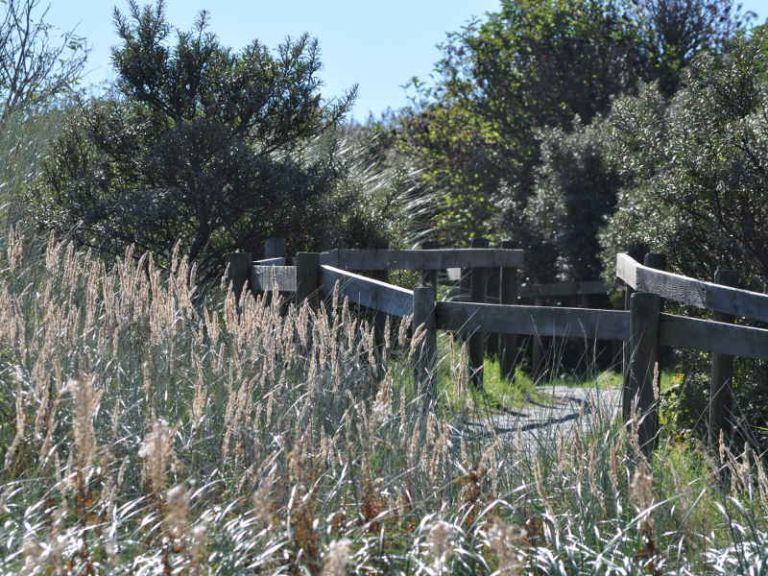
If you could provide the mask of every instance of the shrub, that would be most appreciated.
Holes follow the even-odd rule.
[[[336,103],[324,104],[319,91],[319,58],[317,42],[306,36],[283,43],[274,54],[256,40],[237,54],[221,45],[208,28],[207,15],[203,12],[192,30],[178,33],[174,44],[162,2],[143,8],[131,1],[129,14],[114,13],[121,44],[112,54],[118,77],[114,96],[89,102],[72,119],[56,144],[40,188],[44,223],[105,254],[119,254],[129,242],[153,251],[166,262],[177,241],[207,276],[220,267],[223,254],[237,247],[257,251],[266,235],[285,236],[293,246],[306,247],[332,220],[333,210],[327,201],[339,173],[333,133],[355,95],[351,91]]]
[[[685,85],[660,116],[636,117],[635,125],[625,126],[632,140],[643,144],[650,153],[631,155],[621,146],[614,146],[611,152],[626,179],[619,192],[616,211],[607,225],[601,240],[606,267],[610,269],[615,253],[638,241],[667,254],[673,268],[687,274],[709,280],[718,266],[739,270],[746,285],[768,280],[768,236],[762,223],[768,221],[767,173],[768,163],[768,128],[764,116],[768,95],[765,73],[767,63],[763,32],[757,32],[752,40],[737,40],[726,55],[702,55],[685,75]]]

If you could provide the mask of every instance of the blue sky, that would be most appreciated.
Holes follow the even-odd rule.
[[[406,104],[406,94],[402,87],[413,75],[426,79],[440,54],[436,45],[444,40],[447,32],[457,30],[473,16],[480,16],[499,7],[499,0],[389,0],[385,2],[366,0],[218,0],[166,0],[169,22],[182,29],[188,29],[201,9],[208,9],[211,16],[211,28],[220,38],[223,44],[238,49],[256,37],[273,48],[289,35],[294,37],[306,32],[319,39],[324,68],[321,75],[324,82],[323,95],[338,96],[355,84],[359,84],[359,95],[352,115],[362,122],[371,111],[377,116],[388,107],[398,108]],[[93,0],[50,0],[49,21],[61,29],[73,29],[87,38],[92,50],[88,65],[87,84],[97,84],[111,78],[110,49],[117,41],[112,23],[112,11],[115,4],[124,9],[125,1]],[[768,16],[768,0],[745,0],[743,8],[757,12],[761,20]]]

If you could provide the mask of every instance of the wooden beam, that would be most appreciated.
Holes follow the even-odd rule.
[[[768,330],[754,327],[736,325],[709,320],[697,319],[662,313],[660,322],[661,344],[675,348],[685,348],[717,353],[740,357],[768,359]]]
[[[486,348],[486,333],[482,323],[471,333],[468,343],[470,378],[475,388],[483,389],[484,369],[484,360]],[[470,301],[476,303],[484,303],[487,296],[487,285],[489,273],[489,268],[476,267],[468,271],[470,286]],[[470,243],[474,251],[486,249],[490,242],[484,238],[473,238]]]
[[[519,353],[517,335],[498,335],[499,341],[499,361],[502,375],[509,380],[513,380],[515,372],[517,357]],[[517,301],[519,288],[518,283],[518,273],[517,268],[509,267],[502,267],[499,280],[499,296],[501,304],[509,304],[514,305]],[[501,243],[501,248],[512,248],[512,241],[506,240]]]
[[[638,292],[646,292],[655,294],[669,300],[703,309],[729,314],[739,317],[768,322],[768,295],[707,282],[664,271],[655,270],[640,264],[626,254],[618,254],[616,264],[616,276]]]
[[[524,251],[513,249],[478,249],[466,248],[460,249],[389,250],[379,249],[338,249],[321,253],[321,264],[342,268],[362,271],[377,270],[441,270],[449,268],[482,268],[505,267],[522,267]]]
[[[296,302],[299,306],[302,302],[306,301],[313,307],[319,304],[321,282],[319,264],[319,254],[311,252],[299,252],[296,256],[296,270],[295,274],[296,286]]]
[[[297,288],[297,270],[295,266],[277,266],[269,265],[265,266],[259,265],[255,265],[251,267],[250,278],[252,290],[259,292],[267,292],[271,291],[286,292],[296,292]]]
[[[435,318],[435,291],[430,287],[416,287],[413,293],[413,308],[412,329],[414,337],[421,338],[416,355],[415,378],[419,391],[424,397],[424,406],[427,410],[433,405],[436,399],[435,389],[436,381],[437,347],[437,337]]]
[[[584,281],[582,282],[565,282],[546,284],[534,284],[521,286],[519,290],[520,296],[529,298],[538,297],[564,297],[582,295],[603,295],[608,293],[608,287],[601,281]]]
[[[228,255],[227,278],[228,282],[231,283],[236,300],[239,303],[243,289],[248,281],[249,277],[249,271],[251,267],[251,255],[246,252],[237,252]]]
[[[733,396],[732,385],[734,361],[734,356],[712,353],[711,359],[710,387],[708,428],[710,445],[714,450],[718,450],[720,431],[729,441],[733,428]],[[713,282],[717,284],[736,287],[739,281],[738,274],[734,271],[717,268]],[[720,313],[715,313],[714,320],[725,323],[733,323],[735,319],[731,315]]]
[[[558,308],[539,306],[480,304],[465,302],[438,302],[436,311],[437,329],[469,333],[481,328],[488,333],[527,335],[551,337],[570,337],[606,340],[624,340],[628,338],[629,330],[629,313],[624,311],[604,310],[594,310],[575,308]]]
[[[631,296],[630,313],[630,357],[628,375],[624,382],[623,397],[629,397],[630,401],[623,401],[624,407],[628,404],[636,410],[636,415],[631,409],[629,413],[623,414],[625,422],[629,422],[634,417],[638,418],[637,425],[639,445],[646,457],[649,457],[655,445],[658,431],[658,413],[657,392],[654,385],[657,378],[656,374],[659,351],[659,324],[661,300],[658,296],[647,293],[636,293]]]
[[[381,311],[394,316],[403,317],[411,314],[413,309],[413,292],[406,289],[327,265],[321,265],[322,284],[325,295],[330,295],[338,282],[341,296],[348,298],[352,302],[371,309]]]
[[[286,257],[276,257],[274,258],[268,258],[254,261],[253,264],[260,266],[286,266]]]

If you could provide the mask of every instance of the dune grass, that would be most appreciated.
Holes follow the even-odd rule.
[[[455,407],[427,410],[412,384],[406,323],[392,334],[385,350],[383,375],[376,356],[372,330],[342,303],[329,301],[324,310],[280,306],[245,297],[239,306],[226,291],[198,294],[192,265],[178,256],[169,270],[159,270],[150,258],[128,254],[110,267],[53,239],[43,249],[12,235],[0,259],[0,501],[0,573],[7,574],[670,574],[762,574],[768,569],[768,480],[760,456],[736,446],[711,455],[693,441],[664,440],[651,462],[645,461],[628,433],[599,408],[568,433],[543,434],[527,444],[502,436],[474,436],[465,429],[462,411],[474,401],[459,376],[451,393]],[[500,403],[515,401],[506,384],[494,381],[490,367],[487,394]],[[447,373],[465,373],[448,352],[441,360]]]

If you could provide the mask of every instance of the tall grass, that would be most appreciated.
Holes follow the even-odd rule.
[[[0,572],[7,574],[761,574],[768,570],[768,479],[759,456],[746,451],[710,457],[694,444],[667,443],[648,464],[620,426],[600,410],[569,432],[540,435],[534,440],[467,432],[460,402],[454,411],[425,412],[410,377],[407,323],[393,332],[381,359],[376,353],[372,328],[357,319],[343,302],[328,302],[321,311],[244,298],[239,304],[224,289],[220,297],[196,293],[194,267],[178,255],[168,270],[160,270],[149,255],[138,258],[130,252],[109,266],[54,239],[41,248],[12,234],[0,259]]]

